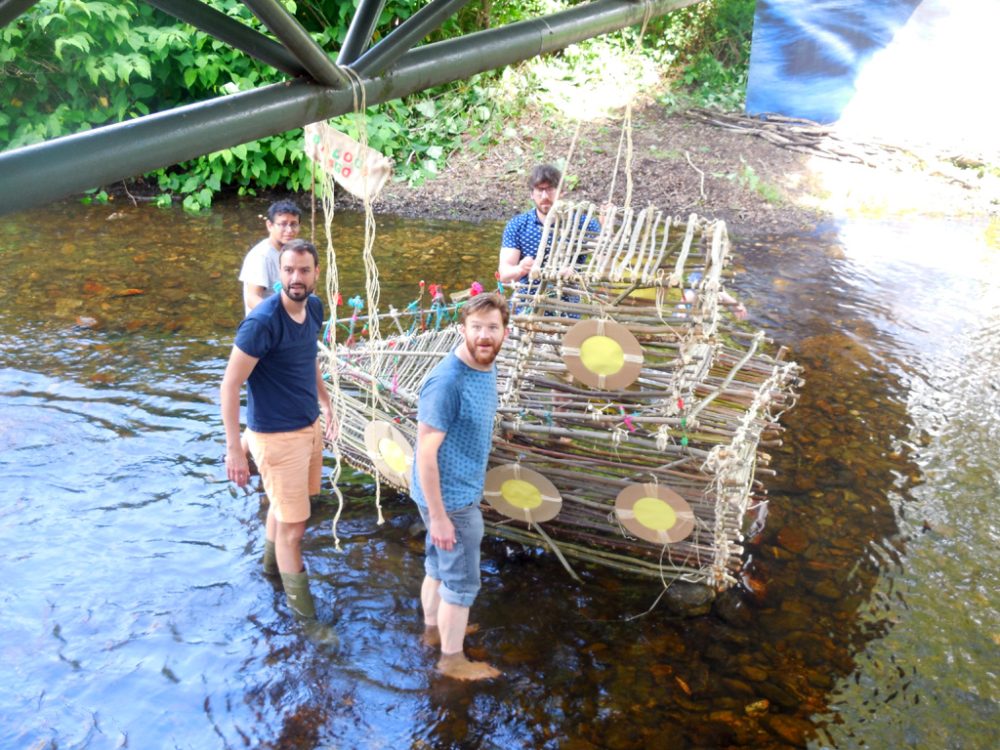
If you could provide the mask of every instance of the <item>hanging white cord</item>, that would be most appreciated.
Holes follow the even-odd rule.
[[[326,293],[330,318],[330,336],[326,374],[329,379],[334,417],[339,423],[338,433],[333,445],[335,464],[331,477],[332,489],[338,500],[338,508],[331,522],[331,530],[337,551],[341,550],[337,527],[344,508],[344,498],[339,486],[342,469],[341,431],[344,424],[345,404],[340,385],[339,372],[337,361],[337,333],[336,320],[338,309],[336,302],[339,292],[339,273],[333,240],[332,225],[335,211],[334,198],[334,184],[331,175],[321,166],[324,225],[327,247]]]
[[[378,269],[374,256],[376,225],[368,185],[368,165],[363,163],[361,167],[363,201],[365,216],[363,258],[365,270],[368,319],[367,324],[369,335],[368,341],[370,374],[371,418],[376,419],[379,399],[379,380],[383,355],[379,321],[380,289]],[[366,115],[366,91],[360,76],[350,68],[344,68],[351,81],[354,110],[362,159],[367,159],[368,145]],[[384,519],[381,504],[381,487],[379,471],[374,471],[375,487],[375,501],[377,512],[377,525],[383,525]]]

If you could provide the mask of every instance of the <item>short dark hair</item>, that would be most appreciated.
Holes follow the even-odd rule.
[[[501,294],[494,292],[492,293],[482,293],[470,298],[468,302],[461,307],[459,313],[459,322],[464,324],[468,315],[495,309],[500,311],[504,327],[508,326],[509,318],[509,308],[506,300]]]
[[[279,262],[284,253],[290,251],[299,254],[304,253],[308,253],[312,255],[316,267],[320,266],[318,253],[314,245],[310,242],[300,239],[296,239],[282,245],[279,255]]]
[[[561,179],[561,173],[559,169],[550,164],[541,164],[534,167],[529,175],[527,183],[530,190],[534,190],[537,185],[543,182],[548,182],[550,186],[557,187]]]
[[[267,219],[273,222],[279,214],[289,214],[299,218],[301,215],[301,210],[297,204],[290,200],[281,200],[275,202],[270,205],[267,211]]]

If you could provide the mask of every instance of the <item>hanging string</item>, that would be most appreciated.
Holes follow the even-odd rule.
[[[369,338],[368,342],[370,373],[371,419],[376,420],[378,403],[381,399],[379,379],[383,356],[379,317],[380,293],[379,275],[374,253],[376,226],[368,183],[369,169],[362,166],[362,188],[365,217],[363,259],[365,269],[367,305],[369,312],[368,326]],[[366,118],[366,90],[360,76],[350,68],[344,68],[351,82],[353,104],[360,146],[359,153],[367,159],[368,147],[368,138]],[[379,526],[384,523],[381,501],[381,486],[379,472],[375,470],[375,500]]]
[[[564,165],[556,191],[556,199],[558,200],[562,193],[562,189],[566,176],[569,172],[570,165],[581,129],[582,124],[582,120],[578,120],[574,133],[570,143]]]
[[[624,169],[626,181],[625,197],[621,204],[623,208],[630,209],[633,190],[632,166],[633,162],[632,121],[632,111],[634,95],[630,95],[627,100],[623,119],[622,128],[608,195],[607,203],[612,205],[619,164],[621,160],[623,145],[625,149],[625,160]],[[652,5],[647,1],[644,5],[644,11],[642,24],[633,48],[633,57],[637,56],[647,29],[649,21],[652,16]]]
[[[330,319],[325,342],[328,347],[328,358],[325,376],[330,384],[329,388],[334,417],[340,425],[333,446],[335,464],[331,477],[332,489],[338,500],[338,508],[331,522],[331,532],[334,539],[336,551],[341,549],[337,528],[344,506],[344,500],[339,484],[342,472],[343,438],[343,431],[346,424],[346,404],[340,384],[339,369],[337,365],[337,327],[335,323],[338,314],[339,290],[339,272],[333,240],[332,225],[335,213],[334,192],[334,184],[332,176],[323,168],[321,172],[322,182],[321,186],[327,256],[326,291]],[[315,237],[315,178],[314,176],[313,209],[313,234]]]
[[[311,242],[315,247],[316,243],[316,164],[314,159],[311,164],[310,202],[311,218],[310,217]]]

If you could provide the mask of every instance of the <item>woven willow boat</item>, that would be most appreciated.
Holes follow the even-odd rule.
[[[513,292],[511,331],[498,359],[500,399],[483,507],[491,532],[516,542],[551,548],[572,574],[572,559],[669,580],[679,579],[723,589],[734,583],[741,564],[744,525],[748,510],[764,500],[763,484],[754,477],[770,459],[761,449],[780,439],[779,415],[793,405],[801,368],[765,351],[763,333],[751,331],[726,310],[722,276],[730,247],[724,222],[692,217],[677,221],[657,210],[607,209],[599,232],[587,231],[595,206],[558,204],[549,214],[530,283]],[[326,351],[342,416],[340,450],[345,461],[405,491],[415,443],[417,398],[422,379],[462,338],[454,324],[428,331],[420,311],[392,312],[392,337],[337,347],[335,357]]]

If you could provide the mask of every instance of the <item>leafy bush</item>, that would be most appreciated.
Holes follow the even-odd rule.
[[[678,80],[685,96],[667,96],[666,103],[682,103],[689,98],[695,105],[715,107],[727,110],[741,109],[744,103],[756,0],[706,0],[668,16],[670,28],[666,36],[671,39],[682,67]]]
[[[0,112],[0,148],[15,148],[190,103],[283,80],[284,75],[138,0],[42,0],[0,31],[0,99],[10,104]],[[394,160],[397,179],[416,183],[434,176],[457,148],[484,148],[524,106],[538,81],[526,66],[513,75],[501,71],[477,76],[367,109],[366,120],[369,144]],[[643,41],[646,56],[660,64],[684,58],[683,85],[703,99],[731,105],[745,75],[754,0],[710,0],[653,21]],[[310,186],[311,168],[301,149],[300,128],[199,157],[143,176],[161,191],[160,205],[176,195],[191,210],[203,209],[223,188],[249,194],[268,189],[299,191]],[[432,41],[561,10],[573,0],[480,0],[465,7],[428,38]],[[336,50],[343,41],[355,5],[338,0],[284,1],[324,49]],[[575,70],[600,75],[600,56],[633,47],[638,29],[623,30],[620,39],[581,45],[552,57],[563,60],[563,75],[573,78]],[[376,41],[425,4],[423,0],[387,0],[375,36]],[[240,0],[209,0],[209,5],[258,30],[261,25]],[[335,120],[340,128],[356,136],[357,118],[349,114]]]

